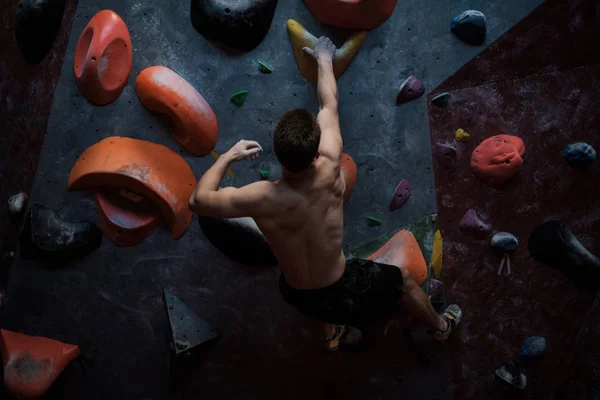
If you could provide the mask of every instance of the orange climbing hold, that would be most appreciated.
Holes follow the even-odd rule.
[[[303,0],[306,6],[319,22],[323,24],[338,27],[352,29],[361,29],[370,30],[375,28],[386,21],[392,14],[398,0]]]
[[[67,344],[58,341],[42,337],[31,336],[6,330],[0,328],[0,350],[4,364],[4,384],[13,397],[23,399],[36,399],[41,397],[62,372],[79,354],[79,346]]]
[[[76,47],[74,61],[74,71],[77,84],[86,98],[97,105],[105,105],[113,101],[119,96],[126,84],[132,67],[132,52],[130,35],[126,25],[119,15],[110,10],[102,10],[93,17],[83,30]]]
[[[192,214],[188,207],[189,198],[196,184],[196,180],[191,168],[181,156],[164,146],[141,140],[122,137],[109,137],[88,148],[77,160],[70,173],[67,186],[67,190],[84,190],[108,188],[128,190],[146,197],[158,206],[175,239],[179,238],[185,233],[192,221]]]
[[[525,152],[525,146],[522,140],[518,137],[505,134],[501,134],[486,139],[472,152],[471,165],[476,176],[477,176],[489,185],[499,185],[505,182],[514,176],[520,169],[523,163],[522,157]]]
[[[341,172],[344,177],[346,184],[344,195],[344,201],[348,200],[353,190],[356,183],[357,177],[357,168],[355,163],[351,156],[343,152],[342,159]]]
[[[176,140],[188,151],[197,156],[203,156],[209,153],[216,145],[218,134],[218,124],[216,116],[212,108],[193,86],[175,72],[165,67],[155,66],[144,69],[138,76],[136,80],[136,93],[145,107],[152,111],[165,114],[172,119],[174,127],[173,134]]]
[[[384,264],[393,265],[408,270],[417,284],[422,285],[425,281],[428,275],[427,265],[417,242],[413,234],[409,231],[405,230],[401,230],[391,238],[378,250],[366,259]]]

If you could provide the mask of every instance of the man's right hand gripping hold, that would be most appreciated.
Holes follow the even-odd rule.
[[[282,178],[275,182],[257,182],[239,189],[229,188],[218,190],[218,186],[231,163],[249,157],[256,157],[262,149],[257,142],[241,141],[225,154],[203,175],[190,199],[190,208],[200,215],[220,217],[253,217],[267,239],[279,262],[282,273],[279,284],[280,290],[286,301],[305,315],[325,323],[329,337],[328,347],[332,350],[336,349],[349,326],[367,329],[378,320],[396,312],[399,305],[409,314],[425,323],[440,341],[446,339],[461,317],[460,309],[455,305],[449,306],[442,316],[437,314],[426,296],[405,269],[364,260],[346,260],[342,250],[343,224],[343,198],[345,182],[341,172],[342,142],[338,112],[338,91],[333,69],[335,47],[329,38],[321,37],[313,49],[303,49],[318,63],[318,87],[319,111],[317,119],[306,109],[296,109],[286,112],[276,126],[274,136],[274,150],[282,166]]]

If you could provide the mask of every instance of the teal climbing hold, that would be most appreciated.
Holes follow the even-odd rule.
[[[248,90],[240,90],[232,95],[230,99],[231,102],[238,107],[242,107],[244,104],[246,100],[248,94]]]
[[[373,227],[382,225],[383,223],[382,221],[374,217],[368,216],[367,219],[366,217],[367,225]]]
[[[271,74],[273,70],[271,66],[264,62],[263,61],[259,61],[258,65],[258,69],[261,73],[266,74]]]
[[[259,173],[260,177],[262,180],[266,180],[269,179],[270,175],[270,172],[267,170],[260,170]]]

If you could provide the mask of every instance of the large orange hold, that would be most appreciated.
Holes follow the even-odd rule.
[[[145,68],[138,76],[136,80],[136,93],[145,107],[152,111],[165,114],[172,119],[174,126],[173,134],[176,140],[188,151],[197,156],[203,156],[209,153],[216,145],[218,134],[218,123],[214,111],[204,98],[197,92],[193,86],[176,73],[168,68],[160,66]]]
[[[70,173],[67,186],[67,190],[83,190],[109,188],[124,189],[145,196],[158,206],[175,239],[179,238],[185,233],[192,221],[192,213],[188,207],[189,198],[196,184],[196,180],[191,168],[181,156],[164,146],[141,140],[122,137],[109,137],[88,148],[77,160]]]
[[[403,269],[407,269],[418,284],[422,285],[428,277],[428,271],[426,263],[419,246],[413,234],[409,231],[405,230],[401,230],[391,238],[378,250],[366,259],[384,264],[393,265]]]
[[[79,354],[79,346],[67,344],[58,341],[42,337],[31,336],[6,330],[0,328],[0,350],[4,364],[4,382],[7,389],[15,398],[26,399],[36,399],[41,397],[62,372]]]
[[[398,0],[303,0],[306,6],[319,22],[323,24],[343,28],[372,30],[387,20],[392,14]]]
[[[357,177],[357,167],[354,161],[350,155],[343,153],[342,158],[341,172],[344,177],[346,183],[346,187],[344,193],[344,201],[348,200],[348,199],[352,193],[356,183]]]
[[[132,52],[130,35],[126,25],[119,15],[110,10],[102,10],[93,17],[83,30],[76,47],[74,61],[74,71],[77,84],[86,98],[97,105],[105,105],[113,101],[119,96],[127,82],[132,66]]]
[[[486,139],[472,152],[471,165],[476,176],[491,185],[499,185],[505,182],[514,176],[520,169],[523,163],[522,157],[525,152],[525,146],[522,140],[518,137],[505,134],[501,134]]]

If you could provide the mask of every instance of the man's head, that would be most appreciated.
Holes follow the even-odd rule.
[[[274,138],[274,151],[279,161],[285,169],[292,173],[300,173],[309,167],[318,154],[321,132],[318,124],[311,112],[306,109],[293,109],[286,112],[279,121],[275,129]]]

